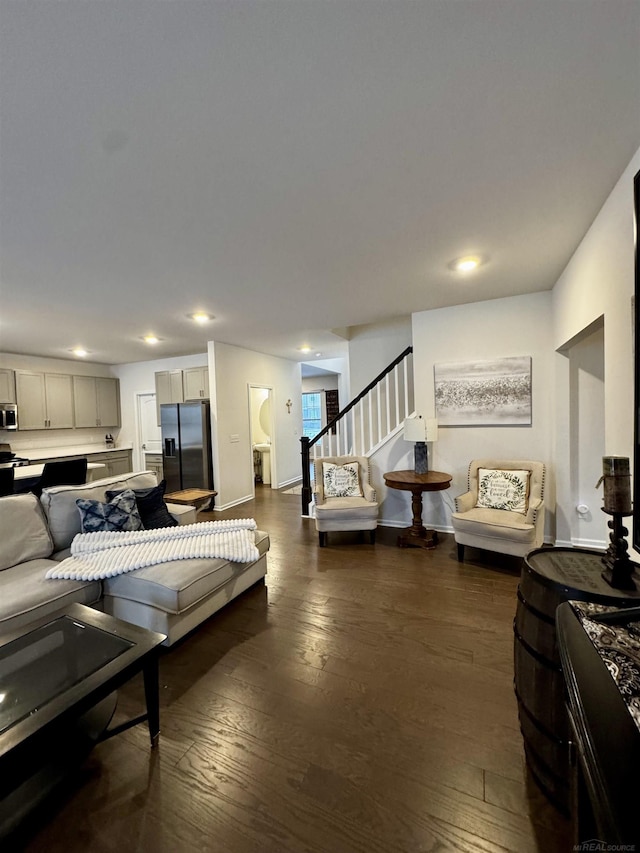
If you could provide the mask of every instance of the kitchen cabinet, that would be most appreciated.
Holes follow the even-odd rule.
[[[74,422],[76,427],[118,427],[120,423],[119,388],[119,381],[114,378],[105,377],[73,376],[74,400]]]
[[[16,404],[15,383],[15,375],[13,370],[4,368],[0,368],[0,404]]]
[[[209,372],[207,367],[197,367],[183,370],[183,387],[184,401],[189,401],[203,399],[209,399]]]
[[[163,462],[161,453],[145,453],[145,469],[149,471],[153,471],[156,475],[159,483],[163,480]]]
[[[130,473],[132,470],[132,454],[131,450],[118,450],[113,451],[87,455],[88,462],[99,462],[105,464],[106,468],[98,474],[100,479]]]
[[[16,384],[16,399],[19,410],[19,430],[27,430],[72,428],[74,424],[72,376],[71,375],[40,373],[29,371],[17,370],[15,374]]]
[[[176,369],[177,370],[160,371],[155,373],[156,400],[157,414],[157,422],[159,427],[161,422],[160,411],[160,405],[170,403],[179,403],[184,402],[182,370]]]

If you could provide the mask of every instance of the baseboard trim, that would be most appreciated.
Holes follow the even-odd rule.
[[[292,486],[301,485],[302,481],[300,476],[298,476],[281,482],[275,487],[272,483],[272,488],[275,488],[279,490]]]
[[[405,529],[412,526],[412,521],[403,521],[387,519],[378,519],[378,526],[401,529]],[[435,530],[440,533],[454,534],[453,526],[431,524],[427,521],[423,521],[424,524],[428,529]]]
[[[249,501],[253,500],[254,496],[252,495],[246,495],[234,501],[219,505],[216,504],[213,509],[215,511],[223,511],[234,507]]]
[[[601,551],[607,551],[608,543],[602,540],[577,539],[563,540],[557,539],[555,542],[555,547],[564,548],[583,548]]]

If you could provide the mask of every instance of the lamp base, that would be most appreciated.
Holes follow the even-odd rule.
[[[428,450],[426,442],[416,442],[414,448],[414,469],[416,474],[424,474],[428,473]]]

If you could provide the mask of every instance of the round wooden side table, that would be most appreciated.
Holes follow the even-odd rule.
[[[422,522],[422,493],[428,491],[437,491],[449,489],[452,478],[451,474],[435,471],[430,471],[424,474],[418,474],[411,470],[402,470],[385,473],[384,478],[386,485],[390,488],[398,490],[408,491],[412,492],[412,504],[413,522],[411,527],[406,529],[398,538],[397,543],[399,547],[421,547],[427,549],[436,548],[438,539],[436,531],[425,528]]]

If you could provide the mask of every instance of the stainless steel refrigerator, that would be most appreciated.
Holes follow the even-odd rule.
[[[167,485],[166,493],[192,488],[213,489],[213,478],[211,444],[210,406],[208,401],[172,404],[164,404],[160,405],[163,458],[163,470]]]

